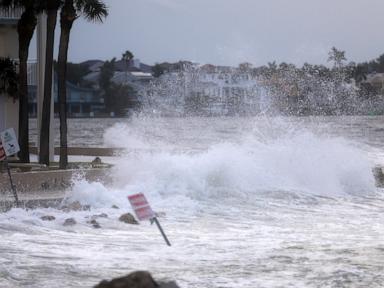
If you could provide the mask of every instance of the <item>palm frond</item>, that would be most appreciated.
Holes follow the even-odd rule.
[[[76,3],[76,8],[83,16],[86,20],[94,22],[103,22],[104,18],[108,17],[108,9],[106,5],[103,1],[97,0],[77,0]]]

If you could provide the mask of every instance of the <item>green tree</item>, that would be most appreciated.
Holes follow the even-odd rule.
[[[7,94],[15,99],[18,95],[18,74],[16,71],[17,63],[12,60],[9,58],[4,58],[0,57],[0,93],[7,93]]]
[[[345,56],[345,51],[340,50],[336,49],[338,48],[332,47],[328,54],[328,62],[333,62],[333,67],[336,68],[341,68],[344,66],[344,62],[347,60]]]
[[[87,65],[77,63],[67,62],[67,69],[66,67],[67,73],[67,81],[77,86],[84,87],[89,87],[89,83],[82,78],[91,72],[90,71]],[[58,62],[54,60],[54,70],[57,74],[58,72]]]
[[[111,80],[114,74],[115,70],[115,65],[116,59],[114,58],[110,61],[106,61],[103,65],[100,70],[99,80],[99,84],[100,90],[104,98],[104,102],[106,107],[107,112],[113,112],[112,108],[113,106],[113,102],[110,96],[111,95],[112,87],[112,82]]]
[[[126,50],[122,55],[122,60],[125,61],[126,65],[128,66],[129,63],[134,57],[133,53],[128,50]]]
[[[164,65],[157,63],[152,67],[152,72],[154,77],[159,77],[164,74],[166,69],[165,69]]]
[[[114,58],[110,61],[106,61],[102,67],[101,67],[99,79],[100,92],[102,93],[107,112],[110,113],[112,112],[120,116],[124,116],[128,108],[137,108],[139,105],[136,95],[136,91],[128,85],[117,84],[112,81],[113,76],[115,72],[115,65],[116,59]]]
[[[66,92],[67,70],[67,58],[71,31],[74,21],[82,15],[86,20],[94,22],[102,22],[104,18],[108,15],[107,7],[102,1],[96,0],[65,0],[60,15],[60,21],[61,29],[58,60],[58,93],[59,107],[60,129],[60,169],[66,169],[68,163],[67,140],[67,105]]]

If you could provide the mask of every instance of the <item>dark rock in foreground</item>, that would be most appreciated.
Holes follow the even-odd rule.
[[[145,271],[138,271],[130,274],[124,277],[116,278],[110,281],[104,280],[93,288],[179,288],[179,286],[174,282],[162,283],[164,282],[156,282],[152,277],[150,273]]]
[[[129,213],[124,213],[126,214],[121,215],[119,218],[120,221],[128,224],[135,224],[135,225],[139,224],[136,220],[133,215]]]
[[[94,219],[92,219],[92,220],[87,222],[87,223],[92,224],[93,227],[96,228],[101,228],[100,224]]]
[[[45,221],[52,221],[56,219],[54,216],[49,215],[46,215],[39,218],[42,220]]]
[[[73,218],[67,218],[63,224],[63,226],[72,226],[76,224],[77,223],[75,219]]]

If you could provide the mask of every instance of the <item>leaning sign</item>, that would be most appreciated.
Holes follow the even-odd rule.
[[[9,177],[11,188],[13,192],[15,200],[16,206],[19,207],[19,202],[17,193],[16,188],[13,182],[10,169],[8,163],[7,157],[15,154],[19,152],[20,148],[17,140],[15,132],[13,128],[11,128],[1,132],[0,133],[0,161],[5,161],[5,163]]]
[[[140,221],[149,219],[151,223],[156,223],[156,224],[162,235],[165,241],[168,246],[172,246],[171,245],[162,228],[156,216],[145,197],[143,193],[139,193],[127,197],[137,217]]]
[[[0,133],[0,137],[2,144],[2,148],[4,151],[6,156],[11,156],[19,152],[21,150],[20,149],[15,132],[13,128],[10,128]],[[0,158],[1,156],[1,150],[0,152]]]
[[[140,193],[129,196],[128,197],[129,201],[136,215],[140,221],[154,218],[155,214],[151,208],[145,197],[143,193]]]
[[[2,161],[6,159],[6,155],[2,145],[2,143],[0,140],[0,161]]]

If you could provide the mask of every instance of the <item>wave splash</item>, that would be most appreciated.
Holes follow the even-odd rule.
[[[253,134],[245,136],[239,141],[217,143],[211,145],[204,151],[192,152],[187,149],[180,151],[163,151],[161,143],[157,143],[156,149],[139,151],[123,154],[113,170],[114,188],[108,189],[100,184],[90,184],[80,181],[75,185],[72,195],[76,195],[76,199],[98,206],[125,201],[128,194],[143,192],[156,202],[173,197],[173,204],[182,206],[185,201],[199,202],[206,200],[213,200],[219,203],[227,199],[248,200],[271,192],[296,193],[301,195],[335,197],[366,195],[375,191],[375,182],[372,173],[372,164],[365,152],[354,146],[346,140],[338,138],[321,137],[307,131],[294,132],[282,137],[267,139],[260,139]],[[130,138],[140,139],[134,135],[129,135]],[[113,128],[107,133],[112,134]],[[120,125],[116,131],[121,131]],[[126,147],[128,152],[131,147]]]

